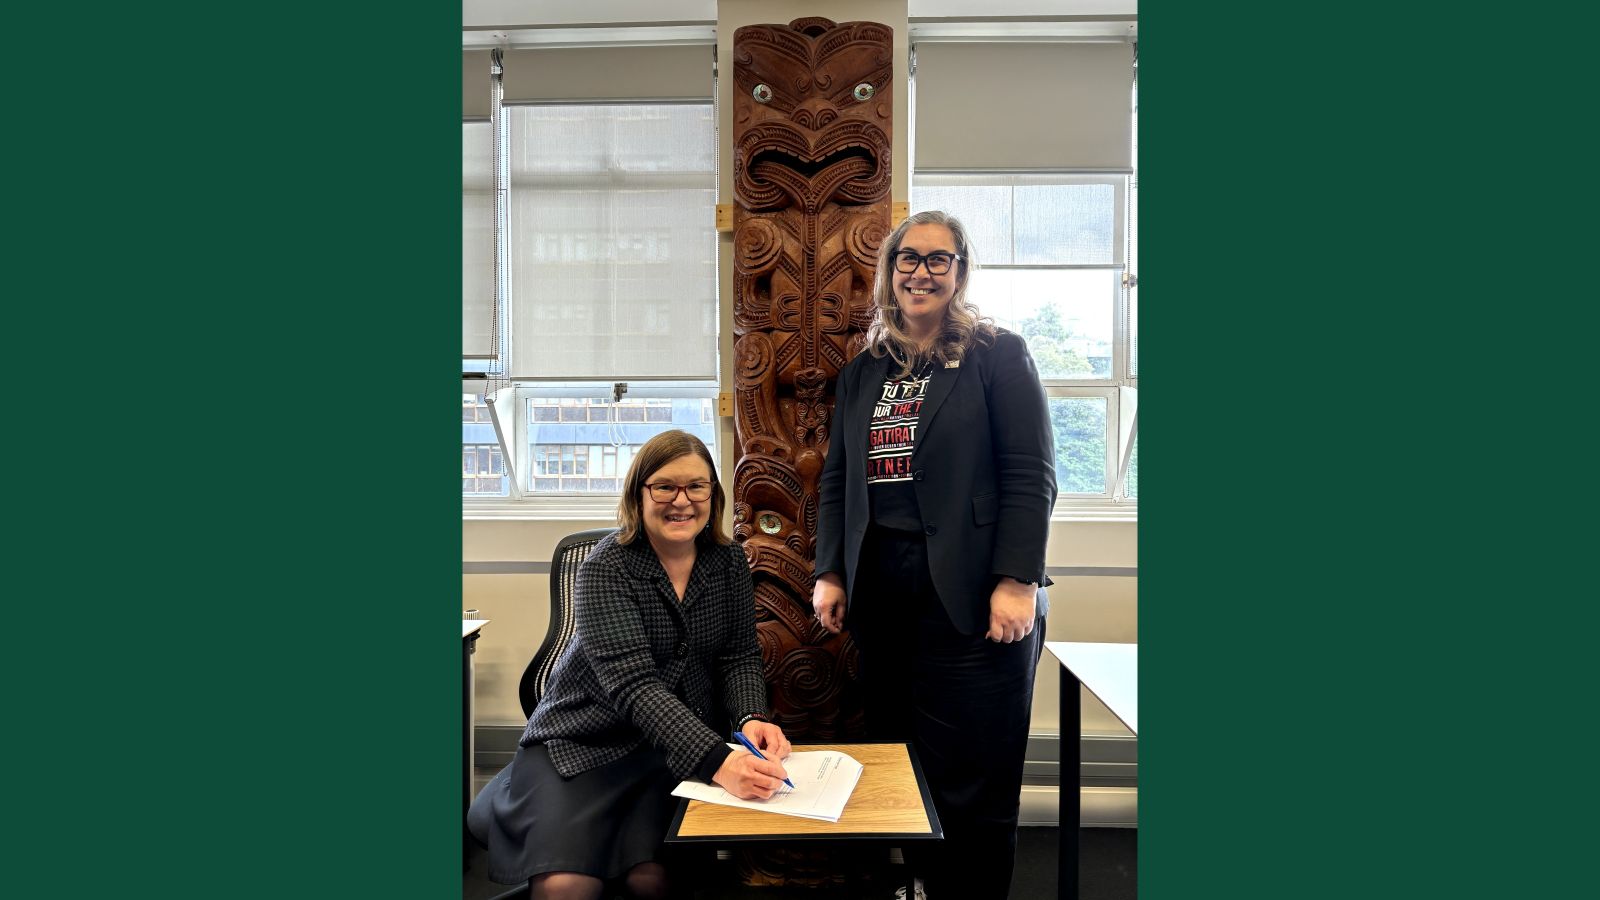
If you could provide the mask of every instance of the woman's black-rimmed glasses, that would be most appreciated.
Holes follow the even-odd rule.
[[[652,483],[645,486],[651,498],[656,502],[665,504],[675,502],[679,493],[684,493],[691,502],[702,502],[710,498],[712,491],[712,483],[697,481],[681,486],[665,483]]]
[[[939,251],[924,255],[908,250],[899,250],[894,255],[894,264],[897,271],[904,274],[913,274],[919,266],[925,263],[929,275],[940,275],[948,273],[955,262],[961,259],[960,255]]]

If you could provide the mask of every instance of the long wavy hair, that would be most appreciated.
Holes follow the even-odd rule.
[[[712,485],[710,519],[707,527],[696,537],[699,545],[729,544],[732,540],[724,530],[722,519],[725,507],[725,495],[717,475],[716,466],[708,449],[698,437],[681,430],[669,430],[649,439],[634,456],[625,478],[618,508],[618,543],[628,545],[644,534],[643,520],[644,486],[659,469],[684,456],[695,455],[706,462]]]
[[[971,272],[978,266],[975,250],[964,227],[958,219],[942,211],[930,210],[911,215],[884,240],[880,249],[873,291],[874,318],[864,335],[865,348],[874,358],[887,354],[900,367],[896,379],[906,377],[929,362],[943,364],[962,359],[974,342],[991,343],[996,333],[993,321],[981,316],[977,308],[966,299]],[[945,312],[941,331],[929,349],[924,353],[906,331],[903,317],[893,294],[893,256],[899,251],[906,232],[915,225],[942,225],[949,229],[956,245],[953,249],[961,257],[956,266],[957,283]]]

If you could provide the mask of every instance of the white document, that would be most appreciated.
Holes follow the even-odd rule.
[[[846,754],[836,751],[796,751],[780,762],[796,787],[783,786],[768,800],[745,800],[737,798],[718,785],[685,780],[672,793],[676,796],[717,804],[828,821],[837,822],[863,770],[863,765]],[[730,748],[744,753],[742,746],[729,744]]]

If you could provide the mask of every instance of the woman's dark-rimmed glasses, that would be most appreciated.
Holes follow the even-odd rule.
[[[666,504],[675,502],[680,491],[692,502],[703,502],[710,498],[712,490],[712,484],[708,482],[697,481],[681,486],[665,483],[653,483],[645,485],[651,499],[656,502]]]
[[[897,271],[904,274],[914,274],[919,265],[925,264],[929,275],[940,275],[948,273],[955,262],[961,259],[960,255],[939,251],[924,255],[908,250],[899,250],[894,255],[894,264]]]

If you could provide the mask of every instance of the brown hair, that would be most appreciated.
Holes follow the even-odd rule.
[[[698,437],[681,430],[669,430],[649,439],[634,456],[625,478],[617,513],[619,528],[617,539],[620,544],[629,545],[643,534],[642,495],[649,478],[666,465],[684,456],[694,455],[704,460],[709,470],[712,487],[710,521],[696,540],[701,543],[730,544],[732,539],[726,534],[722,521],[725,507],[725,494],[716,473],[716,466],[708,449]]]
[[[943,363],[961,359],[974,341],[991,342],[996,332],[992,320],[981,317],[978,310],[966,300],[971,270],[978,267],[975,250],[962,223],[953,216],[937,209],[912,214],[884,240],[880,249],[873,291],[874,318],[864,335],[865,347],[875,358],[887,353],[901,368],[896,378],[905,378],[927,361]],[[899,251],[906,232],[915,225],[942,225],[949,230],[956,244],[955,251],[961,258],[957,264],[957,284],[945,312],[941,331],[927,354],[919,353],[918,344],[905,332],[903,318],[894,297],[892,284],[893,256]]]

